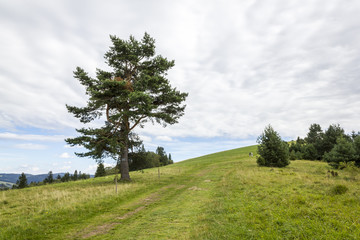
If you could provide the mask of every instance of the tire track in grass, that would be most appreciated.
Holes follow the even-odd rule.
[[[138,206],[133,210],[126,213],[120,216],[115,217],[116,222],[110,222],[100,225],[94,226],[96,227],[86,228],[82,233],[78,233],[82,239],[93,237],[98,235],[102,235],[107,233],[118,225],[122,224],[122,220],[125,220],[129,218],[143,210],[150,205],[160,200],[161,199],[161,195],[167,190],[171,188],[175,188],[177,190],[181,189],[184,187],[173,184],[161,188],[161,189],[156,192],[151,194],[144,199],[139,202],[135,204],[131,204],[131,206]]]
[[[123,209],[125,208],[132,209],[126,213],[117,216],[113,214],[111,220],[109,219],[105,224],[89,226],[81,231],[78,231],[76,235],[73,235],[74,238],[80,238],[82,239],[93,238],[97,239],[106,238],[110,232],[121,230],[123,231],[129,227],[128,225],[119,226],[125,222],[137,220],[131,220],[132,218],[136,218],[140,215],[148,215],[160,208],[166,209],[169,203],[178,201],[176,199],[185,192],[186,195],[197,195],[193,192],[206,190],[197,186],[205,181],[203,178],[210,174],[210,172],[214,170],[214,166],[207,166],[204,168],[200,168],[183,175],[176,179],[172,179],[177,183],[170,184],[161,188],[155,192],[142,199],[123,206],[118,205]],[[148,224],[152,224],[151,218]],[[160,201],[164,204],[159,204]]]

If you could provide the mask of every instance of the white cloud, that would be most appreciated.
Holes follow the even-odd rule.
[[[72,168],[72,166],[68,165],[64,165],[66,166],[62,166],[61,168],[58,168],[63,171],[66,170],[68,170]]]
[[[360,86],[358,82],[360,75],[360,24],[358,17],[360,2],[350,1],[345,4],[339,0],[319,1],[204,1],[153,1],[149,2],[127,1],[90,1],[87,5],[87,11],[83,11],[82,3],[67,1],[24,1],[0,1],[0,18],[2,34],[0,41],[0,51],[2,55],[0,62],[0,124],[1,128],[0,139],[7,140],[62,142],[66,137],[61,135],[13,134],[17,128],[51,129],[57,132],[67,132],[71,129],[83,126],[65,109],[65,104],[81,106],[87,103],[84,89],[73,77],[72,71],[78,66],[82,67],[93,76],[97,67],[106,68],[103,57],[110,44],[108,34],[115,34],[125,39],[131,34],[140,39],[146,30],[156,39],[157,53],[176,61],[176,65],[168,74],[171,84],[181,91],[189,92],[186,111],[178,124],[164,128],[158,125],[147,124],[144,129],[136,129],[146,144],[155,145],[160,141],[175,139],[178,146],[188,146],[187,142],[177,141],[185,137],[199,138],[203,141],[214,138],[231,139],[255,139],[269,122],[284,137],[304,136],[311,123],[318,123],[324,128],[333,123],[339,123],[348,132],[359,129],[358,120],[360,116]],[[132,22],[119,28],[119,22]],[[198,147],[206,149],[205,144]],[[123,14],[117,14],[120,8]]]
[[[173,140],[171,137],[165,136],[158,136],[157,135],[156,140],[170,142]]]
[[[18,134],[7,132],[3,132],[5,133],[0,133],[0,139],[13,140],[35,141],[49,141],[53,142],[64,141],[65,137],[66,136],[60,135],[55,135],[51,136],[47,135],[43,135],[25,134]]]
[[[84,172],[88,173],[93,174],[95,173],[97,168],[97,164],[91,164],[93,165],[88,165],[88,166],[85,170]]]
[[[64,159],[71,158],[70,154],[66,152],[63,153],[58,157],[62,158],[66,158]]]
[[[37,172],[41,169],[38,167],[31,167],[31,171],[33,172]]]
[[[15,147],[16,148],[28,150],[43,150],[47,148],[47,146],[45,145],[37,144],[29,143],[25,143],[23,144],[16,144]]]
[[[12,170],[11,171],[11,172],[18,173],[22,173],[22,172],[30,174],[39,174],[43,173],[39,167],[34,165],[28,164],[23,164],[19,166],[18,166]]]
[[[148,136],[144,135],[142,135],[140,134],[139,136],[141,140],[145,142],[150,143],[152,142],[152,138]]]

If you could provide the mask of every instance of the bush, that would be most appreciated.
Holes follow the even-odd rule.
[[[331,166],[338,169],[341,162],[347,163],[348,162],[355,161],[356,156],[356,152],[352,143],[348,141],[344,138],[339,138],[336,145],[334,147],[329,153],[325,153],[324,158],[324,160],[328,162],[330,166]]]
[[[258,148],[258,153],[259,155],[257,159],[257,163],[259,166],[276,167],[284,167],[290,164],[289,157],[289,148],[287,143],[281,140],[281,138],[277,132],[269,125],[265,129],[263,133],[259,137],[257,141],[259,143]]]
[[[292,150],[290,153],[290,160],[296,160],[297,159],[296,155],[295,150]]]
[[[295,153],[296,155],[296,159],[299,160],[303,159],[303,156],[301,152],[300,151]]]
[[[355,165],[358,167],[360,167],[360,135],[354,138],[354,144],[353,142],[354,149],[356,153],[355,158]]]
[[[339,169],[341,169],[346,172],[351,176],[349,177],[347,177],[346,180],[349,180],[356,181],[357,179],[360,175],[360,169],[357,167],[355,162],[353,161],[349,161],[351,162],[340,162],[339,167]]]
[[[341,195],[347,192],[348,190],[348,188],[346,186],[342,185],[337,185],[335,186],[331,189],[331,193],[334,195]]]
[[[304,149],[304,153],[303,155],[304,159],[309,160],[316,160],[318,156],[317,150],[316,149],[314,145],[314,144],[309,143],[311,144],[309,144],[305,145]]]

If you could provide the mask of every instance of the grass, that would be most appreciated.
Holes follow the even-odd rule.
[[[161,178],[157,177],[157,169],[148,169],[143,172],[131,172],[133,181],[129,183],[121,183],[118,188],[119,193],[115,194],[114,176],[94,179],[0,192],[0,239],[360,239],[360,189],[358,177],[354,172],[338,171],[338,176],[334,177],[328,174],[329,167],[325,162],[293,161],[288,167],[281,169],[275,168],[257,167],[255,158],[248,157],[249,152],[256,152],[256,147],[252,146],[200,157],[161,168]]]

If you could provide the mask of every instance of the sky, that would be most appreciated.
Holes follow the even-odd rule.
[[[168,78],[172,86],[183,92],[188,92],[185,114],[177,124],[165,127],[149,124],[142,129],[135,129],[143,141],[147,150],[155,151],[157,146],[163,146],[176,162],[220,151],[256,144],[256,139],[270,123],[285,141],[305,136],[311,123],[319,123],[324,130],[331,124],[340,124],[348,134],[353,130],[359,131],[360,107],[360,1],[322,0],[276,0],[272,1],[240,0],[217,1],[207,0],[190,1],[142,0],[76,0],[31,0],[0,0],[0,173],[26,173],[69,172],[80,171],[94,174],[97,165],[93,159],[76,157],[73,152],[84,152],[82,147],[71,148],[64,142],[65,138],[78,136],[75,129],[84,126],[67,111],[65,105],[84,106],[87,100],[84,88],[73,76],[73,72],[78,65],[94,77],[96,68],[105,69],[104,55],[111,45],[109,35],[115,35],[126,40],[131,35],[140,40],[146,31],[156,40],[156,54],[175,60],[175,67],[168,72]],[[114,164],[113,160],[108,159],[106,165]]]

